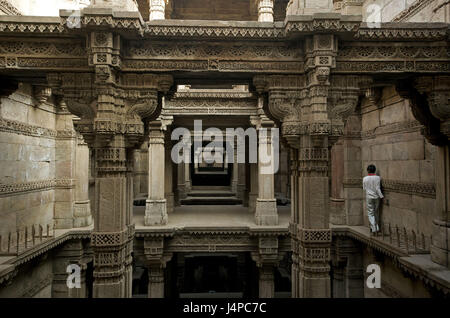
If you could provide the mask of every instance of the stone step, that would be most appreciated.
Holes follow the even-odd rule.
[[[230,186],[192,186],[191,190],[194,191],[227,191],[229,192],[231,188]]]
[[[189,193],[186,195],[189,197],[231,197],[236,196],[236,193],[224,191],[193,191]]]
[[[238,205],[242,204],[242,200],[239,199],[234,196],[228,197],[191,197],[189,196],[184,199],[180,200],[181,205]]]

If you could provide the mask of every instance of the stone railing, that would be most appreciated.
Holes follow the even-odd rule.
[[[15,232],[9,232],[6,237],[0,235],[0,255],[7,256],[15,256],[19,255],[32,248],[54,238],[55,235],[54,230],[49,224],[42,225],[41,224],[37,225],[27,226],[25,228],[19,229]]]
[[[392,225],[389,223],[384,223],[381,227],[381,232],[379,236],[375,236],[372,238],[387,242],[391,245],[396,247],[404,251],[407,255],[416,254],[429,254],[432,237],[416,231],[407,229],[406,227],[400,227],[396,225]]]

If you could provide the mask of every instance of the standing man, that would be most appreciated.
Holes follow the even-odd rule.
[[[364,177],[363,182],[363,188],[366,192],[367,212],[370,225],[371,233],[375,233],[379,232],[378,217],[378,211],[379,203],[380,199],[384,198],[380,188],[381,178],[375,174],[377,168],[373,165],[369,165],[367,168],[368,176]]]

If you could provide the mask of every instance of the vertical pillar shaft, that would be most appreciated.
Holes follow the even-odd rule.
[[[431,252],[431,256],[433,261],[446,267],[450,267],[450,185],[450,156],[449,145],[439,146],[436,155],[436,217],[433,223],[433,228]]]
[[[63,100],[61,103],[61,110],[57,113],[56,124],[56,128],[62,135],[58,134],[55,143],[55,155],[56,159],[55,166],[55,178],[60,179],[74,180],[76,176],[75,164],[76,160],[76,152],[77,142],[72,120],[73,116],[67,109]],[[73,228],[74,224],[75,182],[71,182],[68,186],[58,187],[55,190],[54,217],[54,227],[57,229],[68,229]]]
[[[326,146],[326,139],[322,138],[314,140],[311,136],[302,136],[298,157],[298,169],[299,173],[297,198],[298,202],[298,229],[297,233],[298,243],[299,273],[299,284],[298,297],[316,298],[317,297],[330,297],[330,278],[329,273],[330,269],[329,265],[331,238],[331,232],[329,228],[329,198],[327,169],[328,167],[328,149]]]
[[[129,188],[127,174],[127,150],[125,146],[125,139],[123,135],[113,135],[107,146],[100,144],[95,148],[96,164],[97,173],[95,187],[96,209],[95,228],[91,238],[91,242],[94,252],[94,276],[93,297],[98,298],[120,298],[127,297],[126,286],[129,277],[126,273],[127,261],[131,253],[129,244],[130,240],[130,220],[128,203],[129,197]],[[99,96],[99,101],[108,100],[108,96]]]
[[[165,197],[167,201],[167,212],[169,213],[173,212],[174,207],[175,203],[174,203],[173,180],[173,170],[171,154],[171,147],[170,132],[166,132],[166,137],[165,158],[165,182],[164,180],[165,188]]]
[[[165,4],[166,6],[165,0],[150,0],[150,15],[149,19],[150,21],[157,20],[164,20],[165,18]]]
[[[167,211],[167,203],[164,196],[165,192],[165,161],[164,134],[160,122],[152,122],[150,130],[148,159],[149,157],[149,170],[148,191],[149,195],[146,203],[145,220],[145,224],[146,226],[167,224],[168,220]]]
[[[260,267],[259,268],[259,298],[274,298],[275,294],[274,272],[274,267],[270,265],[264,265]]]
[[[259,0],[258,7],[258,21],[261,22],[273,22],[274,20],[273,14],[274,2],[273,0]]]
[[[148,269],[149,282],[148,287],[148,298],[164,298],[164,270],[165,269],[160,266],[150,266]]]
[[[76,184],[75,191],[74,214],[74,227],[84,227],[88,226],[92,224],[92,218],[90,206],[89,193],[88,189],[89,187],[89,149],[87,145],[84,141],[81,135],[78,138],[78,144],[76,150],[76,160],[75,164],[76,170]]]
[[[268,158],[274,158],[271,137],[269,132],[268,135],[260,134],[258,138],[258,197],[256,203],[255,221],[257,225],[278,225],[278,215],[274,190],[274,174],[270,167],[271,163],[266,162]]]

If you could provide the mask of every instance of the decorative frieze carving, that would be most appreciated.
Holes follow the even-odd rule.
[[[84,57],[87,53],[85,47],[85,43],[75,39],[71,39],[70,41],[58,39],[57,41],[31,41],[27,39],[26,41],[22,40],[9,40],[5,39],[5,41],[0,42],[0,55],[34,56],[43,56],[66,57]]]
[[[367,27],[363,26],[359,28],[354,37],[359,40],[405,40],[409,39],[424,40],[446,40],[447,36],[446,26],[434,24],[423,25],[419,28],[413,25],[402,24],[398,25],[393,24],[391,25],[386,25],[380,28]]]
[[[384,191],[391,192],[402,193],[421,196],[436,198],[436,186],[434,183],[414,182],[405,181],[397,180],[392,180],[383,178],[381,183]],[[362,179],[345,179],[343,182],[345,188],[362,188]]]
[[[48,138],[56,138],[58,134],[58,131],[42,127],[31,125],[26,123],[8,119],[0,118],[0,131],[5,132],[19,134],[27,136],[39,137]]]
[[[0,183],[0,195],[9,195],[19,193],[34,191],[42,191],[51,190],[57,188],[66,188],[70,189],[75,187],[75,180],[71,179],[50,179],[48,180],[43,180],[27,182],[19,183]]]
[[[362,131],[360,135],[362,139],[368,139],[375,138],[378,136],[382,135],[399,133],[419,131],[424,127],[416,120],[400,122],[377,127],[370,130]]]
[[[410,182],[401,181],[397,180],[382,179],[382,186],[384,190],[390,192],[390,191],[394,192],[431,197],[436,197],[436,187],[434,183]]]
[[[227,59],[231,60],[239,58],[240,59],[244,58],[254,60],[301,60],[303,56],[303,50],[301,45],[297,44],[287,44],[278,42],[266,43],[226,43],[182,42],[166,42],[144,41],[133,41],[128,43],[125,53],[127,57],[142,58],[174,59],[181,58],[187,59],[192,58],[199,59],[206,58]]]

